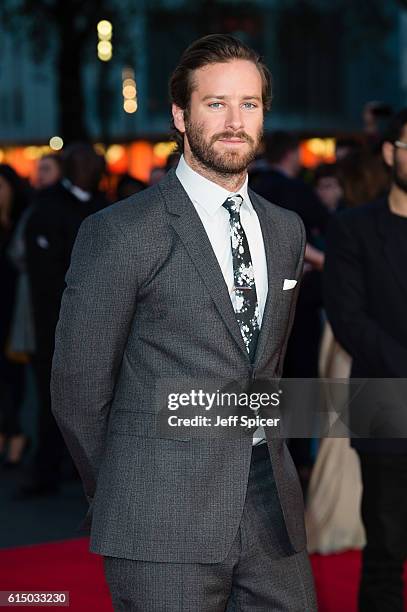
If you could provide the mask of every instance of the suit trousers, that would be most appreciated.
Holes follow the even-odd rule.
[[[126,612],[302,612],[313,612],[317,610],[312,576],[307,551],[295,553],[290,544],[278,496],[267,446],[263,444],[253,448],[247,492],[240,525],[229,553],[222,562],[209,564],[197,563],[156,563],[112,557],[104,557],[105,574],[110,590],[115,611]]]
[[[363,489],[362,500],[362,518],[366,533],[367,542],[363,551],[362,572],[359,594],[359,612],[403,612],[403,566],[407,556],[407,455],[392,454],[359,453],[361,468]]]

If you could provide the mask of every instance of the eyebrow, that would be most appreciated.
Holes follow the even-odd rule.
[[[221,95],[206,95],[201,101],[205,101],[209,99],[217,99],[222,100],[226,99],[231,96]],[[242,100],[255,100],[260,102],[262,100],[261,97],[254,95],[247,95],[242,97]]]

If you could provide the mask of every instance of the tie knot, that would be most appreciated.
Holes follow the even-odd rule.
[[[241,195],[237,194],[238,195],[231,196],[223,203],[223,207],[228,211],[230,215],[237,214],[237,216],[240,212],[240,208],[243,202],[243,198]]]

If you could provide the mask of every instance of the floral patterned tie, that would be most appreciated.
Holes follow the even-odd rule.
[[[235,311],[243,339],[251,361],[253,361],[254,357],[259,333],[258,310],[258,305],[254,274],[249,247],[246,235],[241,224],[240,215],[240,209],[243,199],[241,195],[235,195],[230,197],[223,203],[223,207],[229,212],[231,243],[233,261],[234,281],[235,303]]]

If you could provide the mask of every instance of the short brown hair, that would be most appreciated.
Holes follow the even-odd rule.
[[[261,76],[262,82],[262,100],[264,109],[269,110],[271,106],[271,73],[261,58],[255,51],[239,40],[229,35],[219,34],[212,34],[201,38],[192,43],[183,53],[178,64],[170,78],[169,87],[170,101],[188,113],[193,85],[192,75],[194,71],[209,64],[226,63],[236,59],[249,61],[255,64]],[[183,151],[183,135],[176,129],[172,119],[172,126],[179,150]]]

